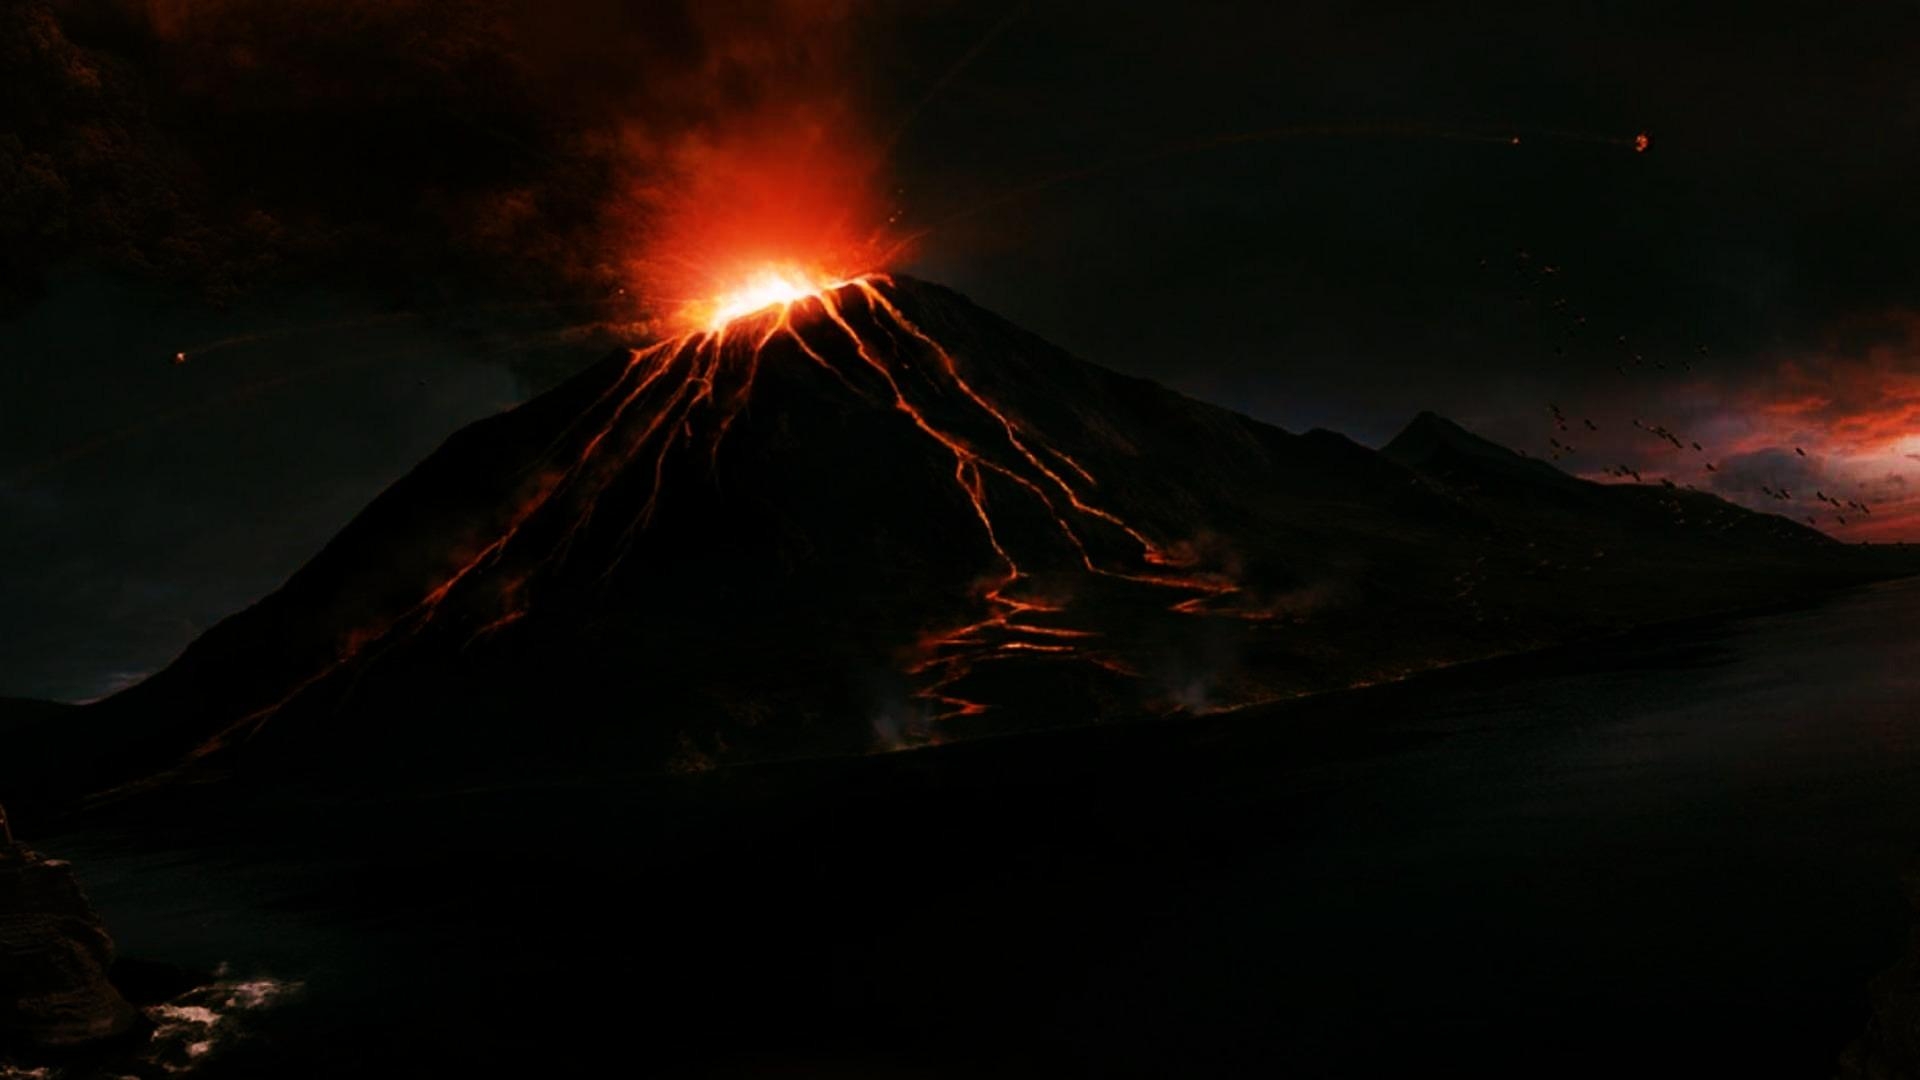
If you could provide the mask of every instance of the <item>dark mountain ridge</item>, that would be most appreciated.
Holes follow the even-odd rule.
[[[1323,430],[1297,435],[1076,359],[939,287],[900,277],[735,322],[720,343],[689,341],[607,358],[527,405],[469,426],[383,494],[278,591],[212,629],[163,672],[105,701],[27,728],[0,790],[51,801],[154,777],[220,774],[235,768],[344,784],[408,784],[430,776],[623,774],[767,758],[849,753],[1111,719],[1208,711],[1395,678],[1418,670],[1706,611],[1747,607],[1916,569],[1904,551],[1864,551],[1700,493],[1580,481],[1425,413],[1379,453]]]

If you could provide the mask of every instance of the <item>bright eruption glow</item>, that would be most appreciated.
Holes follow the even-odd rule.
[[[796,302],[838,287],[846,282],[827,275],[812,273],[791,265],[769,265],[750,272],[738,286],[724,291],[709,300],[692,305],[685,315],[688,321],[710,331],[718,331],[735,319],[770,308],[785,308]]]
[[[883,273],[901,262],[908,244],[894,228],[901,210],[884,180],[884,155],[865,137],[850,104],[808,102],[771,110],[739,130],[686,141],[666,148],[634,190],[626,218],[613,222],[617,243],[626,254],[616,270],[648,317],[664,317],[668,334],[714,331],[737,317],[813,296],[867,273]]]

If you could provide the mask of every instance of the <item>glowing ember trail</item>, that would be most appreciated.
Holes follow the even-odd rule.
[[[977,715],[988,707],[961,695],[956,685],[983,662],[1021,657],[1071,658],[1131,677],[1127,662],[1089,648],[1096,631],[1062,624],[1067,606],[1040,596],[994,507],[1004,500],[1032,500],[1087,574],[1178,594],[1159,606],[1172,612],[1260,619],[1264,614],[1213,605],[1239,588],[1225,577],[1191,571],[1192,561],[1160,545],[1091,495],[1098,482],[1085,466],[1047,443],[969,382],[954,355],[889,298],[892,280],[880,274],[834,282],[790,267],[770,267],[744,278],[740,288],[681,313],[695,329],[631,353],[622,370],[530,471],[535,478],[489,539],[466,553],[415,603],[387,621],[360,628],[336,647],[334,662],[294,685],[285,696],[236,720],[193,755],[198,758],[251,735],[291,702],[356,661],[366,661],[438,620],[454,595],[463,595],[460,622],[468,644],[507,630],[527,615],[538,570],[563,564],[596,521],[603,495],[618,480],[642,469],[649,483],[637,514],[614,525],[620,539],[603,574],[611,574],[655,516],[675,453],[703,454],[716,461],[720,444],[747,403],[768,346],[783,340],[849,392],[893,409],[952,462],[951,477],[998,564],[980,594],[985,611],[969,623],[924,635],[906,668],[935,721]],[[969,412],[991,439],[964,436],[928,414],[934,399],[964,419]],[[1098,550],[1137,549],[1135,565],[1107,565],[1095,557],[1087,541],[1103,533]],[[828,357],[848,352],[829,343],[841,336],[859,365],[847,371]],[[859,324],[872,323],[885,340],[874,340]]]

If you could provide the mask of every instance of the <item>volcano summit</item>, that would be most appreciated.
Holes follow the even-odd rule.
[[[1426,668],[1685,615],[1743,606],[1896,572],[1896,553],[1852,550],[1811,530],[1692,492],[1582,482],[1425,414],[1381,453],[1322,430],[1296,435],[1075,359],[936,285],[878,276],[772,295],[770,305],[599,363],[527,405],[468,427],[373,503],[279,591],[213,629],[163,672],[111,699],[28,729],[38,776],[8,776],[12,789],[54,800],[169,776],[255,768],[356,785],[401,776],[625,774],[772,758],[842,754],[1097,721],[1209,711],[1399,677]]]

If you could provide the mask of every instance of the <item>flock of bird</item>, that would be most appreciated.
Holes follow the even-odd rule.
[[[1552,285],[1554,295],[1546,301],[1546,308],[1564,320],[1564,332],[1570,334],[1589,324],[1587,315],[1573,308],[1560,286],[1561,272],[1559,266],[1537,261],[1525,248],[1514,252],[1514,272],[1536,290]],[[1702,456],[1699,466],[1703,474],[1723,474],[1722,464],[1712,460],[1702,443],[1662,424],[1634,418],[1633,427],[1670,445],[1673,450]],[[1556,402],[1547,406],[1554,432],[1547,440],[1547,460],[1556,462],[1579,454],[1578,448],[1566,438],[1576,430],[1575,421]],[[1668,370],[1672,365],[1689,372],[1694,366],[1692,358],[1673,364],[1661,358],[1649,359],[1626,334],[1618,334],[1614,340],[1627,356],[1614,364],[1615,372],[1625,376],[1638,369]],[[1868,517],[1873,510],[1859,499],[1833,497],[1817,491],[1814,498],[1831,509],[1833,522],[1846,527],[1849,513]],[[1642,472],[1628,463],[1620,463],[1599,468],[1601,475],[1645,484]],[[1759,485],[1759,491],[1766,497],[1789,504],[1795,501],[1792,491],[1777,483]],[[1576,420],[1583,433],[1598,433],[1602,428],[1589,417],[1581,416]],[[1699,490],[1694,484],[1678,484],[1672,479],[1660,476],[1659,481],[1664,487]],[[1564,357],[1567,351],[1565,342],[1552,346],[1555,357]],[[1702,359],[1710,354],[1707,345],[1696,345],[1696,355]],[[1819,525],[1817,516],[1808,513],[1804,518],[1809,525]],[[1809,457],[1803,447],[1792,448],[1799,458]],[[1515,298],[1522,301],[1534,298],[1523,293]],[[1489,260],[1482,258],[1479,265],[1486,268]]]

